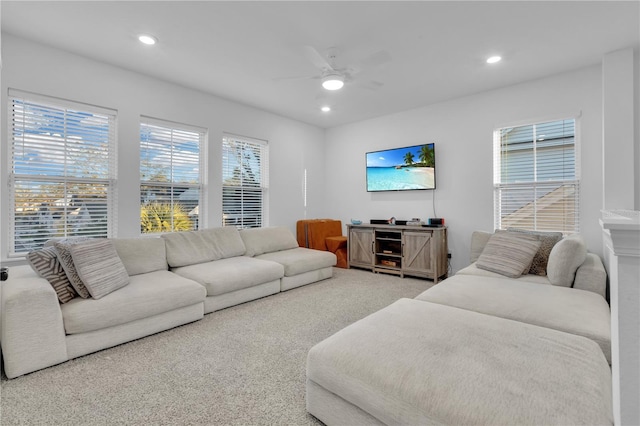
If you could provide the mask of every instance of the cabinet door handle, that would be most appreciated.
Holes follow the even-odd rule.
[[[375,246],[375,241],[372,241],[371,246],[371,250],[372,254],[375,253],[374,244]]]

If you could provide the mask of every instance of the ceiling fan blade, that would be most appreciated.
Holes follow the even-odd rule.
[[[372,80],[370,81],[364,82],[360,81],[356,81],[355,83],[358,87],[366,89],[375,91],[379,89],[383,86],[384,86],[384,83],[377,81]]]
[[[354,70],[354,74],[379,66],[392,60],[391,56],[386,50],[381,50],[368,56],[355,64],[353,68]]]
[[[308,76],[295,76],[279,77],[273,78],[272,81],[276,81],[293,80],[297,80],[316,79],[320,77],[316,76],[310,76],[306,75]]]
[[[322,70],[335,71],[331,65],[326,58],[323,57],[314,47],[310,46],[305,46],[305,54],[307,58],[311,62],[318,68]]]

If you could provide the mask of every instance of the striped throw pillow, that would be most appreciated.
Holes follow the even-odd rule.
[[[476,263],[478,268],[497,273],[512,278],[516,278],[522,275],[526,271],[528,271],[535,255],[540,247],[541,243],[536,236],[521,233],[503,232],[495,232],[490,238]]]
[[[87,298],[91,297],[83,282],[78,274],[74,264],[70,249],[71,245],[90,240],[88,237],[71,237],[73,238],[68,238],[57,240],[53,242],[59,260],[71,284],[79,296],[83,298]]]
[[[28,262],[37,274],[48,281],[54,289],[60,303],[66,303],[76,297],[77,295],[66,274],[58,258],[54,247],[46,247],[42,249],[34,251],[28,253],[27,258]]]
[[[549,232],[533,231],[515,228],[508,228],[507,231],[512,232],[518,232],[537,236],[542,244],[534,257],[531,265],[527,274],[531,274],[543,276],[547,276],[547,265],[551,251],[555,245],[557,243],[561,240],[563,236],[561,232]]]
[[[86,288],[94,299],[98,299],[122,287],[126,286],[129,282],[129,278],[124,265],[117,253],[112,241],[105,239],[96,239],[69,246],[75,267]]]

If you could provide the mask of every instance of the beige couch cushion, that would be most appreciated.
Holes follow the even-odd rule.
[[[158,237],[143,237],[141,238],[120,238],[112,239],[117,252],[125,267],[129,276],[131,276],[155,271],[168,270],[168,266],[166,256],[165,239]]]
[[[111,293],[98,300],[76,298],[61,306],[65,329],[67,334],[74,334],[97,330],[122,324],[148,317],[204,301],[207,291],[198,283],[167,271],[157,271],[150,273],[132,276],[129,285]]]
[[[112,241],[104,238],[100,238],[71,245],[70,249],[75,267],[86,288],[94,299],[99,299],[112,292],[122,287],[126,286],[129,282],[129,277],[125,268],[115,249]]]
[[[280,264],[243,256],[219,260],[172,269],[174,273],[199,283],[206,288],[208,296],[214,296],[250,287],[280,279],[284,276],[284,268]]]
[[[298,247],[298,243],[292,232],[287,227],[266,227],[264,228],[255,228],[243,229],[240,234],[246,248],[246,255],[251,257],[273,252],[285,250]]]
[[[474,231],[472,234],[470,252],[470,263],[476,262],[478,258],[482,253],[483,250],[493,233],[486,232],[482,231]]]
[[[585,260],[587,255],[587,251],[585,243],[580,235],[573,235],[563,239],[555,245],[551,251],[547,268],[547,274],[551,284],[559,286],[572,287],[575,277],[576,271]]]
[[[292,249],[266,253],[256,257],[258,259],[267,260],[279,263],[284,266],[284,275],[288,277],[336,265],[337,259],[336,255],[330,252],[298,247]]]
[[[455,307],[544,327],[586,337],[598,343],[609,362],[611,358],[610,310],[605,299],[593,292],[548,285],[541,285],[520,280],[464,275],[456,275],[429,289],[416,297],[416,299]]]
[[[599,347],[592,340],[550,329],[417,300],[403,299],[349,326],[313,347],[308,354],[306,377],[332,393],[370,414],[384,424],[433,425],[469,425],[474,424],[513,425],[518,424],[541,425],[579,425],[612,424],[611,371]]]
[[[490,238],[476,263],[478,268],[494,272],[509,277],[516,278],[528,271],[534,257],[541,245],[539,239],[535,236],[525,234],[506,232],[496,232]]]
[[[460,275],[468,275],[488,277],[499,278],[506,279],[507,277],[503,275],[481,269],[476,266],[476,263],[472,263],[472,264],[456,272],[455,276]],[[519,277],[515,278],[508,278],[509,279],[518,281],[523,281],[546,285],[551,285],[551,284],[547,276],[541,276],[529,274],[524,274]]]
[[[537,236],[541,243],[539,248],[532,261],[529,271],[525,273],[545,276],[550,253],[555,244],[562,239],[563,236],[561,232],[549,232],[533,231],[516,228],[508,228],[507,232],[518,232]]]
[[[244,243],[240,237],[239,232],[235,227],[219,227],[193,231],[168,233],[162,235],[166,242],[167,259],[169,266],[173,268],[202,263],[220,259],[244,255],[245,251]]]

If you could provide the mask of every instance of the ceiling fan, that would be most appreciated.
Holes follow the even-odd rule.
[[[306,58],[317,68],[319,69],[320,73],[312,76],[305,76],[277,78],[276,80],[307,79],[320,79],[324,88],[331,91],[341,89],[346,82],[355,82],[358,86],[374,90],[376,90],[384,84],[377,81],[360,81],[354,77],[364,71],[368,71],[374,68],[390,61],[391,57],[389,53],[383,50],[373,53],[362,60],[350,66],[341,67],[337,65],[336,59],[338,55],[337,47],[328,49],[326,55],[322,55],[313,46],[305,46],[304,49]]]

